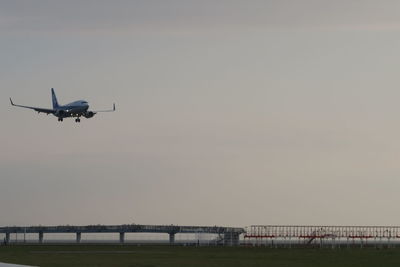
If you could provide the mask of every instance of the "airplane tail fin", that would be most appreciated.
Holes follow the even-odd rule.
[[[59,106],[56,95],[53,88],[51,88],[52,98],[53,109],[55,109],[59,107]]]

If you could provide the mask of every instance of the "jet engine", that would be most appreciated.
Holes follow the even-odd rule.
[[[91,111],[88,111],[86,112],[82,115],[86,118],[91,118],[97,113],[95,113]]]
[[[65,116],[66,114],[67,113],[63,110],[58,110],[55,114],[56,116],[61,118]]]

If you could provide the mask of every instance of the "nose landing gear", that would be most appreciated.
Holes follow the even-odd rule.
[[[75,121],[78,123],[80,123],[80,118],[76,118]]]
[[[62,120],[64,119],[59,117],[58,120],[60,122],[64,121]]]

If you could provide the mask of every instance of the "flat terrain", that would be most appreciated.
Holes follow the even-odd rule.
[[[226,266],[232,267],[239,266],[243,267],[260,266],[302,266],[306,267],[317,266],[363,266],[400,266],[400,248],[385,249],[363,248],[322,249],[302,248],[283,249],[244,247],[181,247],[159,246],[140,246],[98,245],[54,245],[50,246],[40,245],[14,246],[0,247],[0,262],[16,263],[46,267],[63,266],[134,266],[147,267],[158,266],[162,267],[177,266],[213,266],[217,267]]]

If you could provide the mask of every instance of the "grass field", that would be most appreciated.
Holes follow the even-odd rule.
[[[195,267],[204,266],[227,266],[232,267],[239,266],[243,267],[260,266],[302,266],[306,267],[317,266],[363,266],[400,266],[400,249],[396,248],[392,249],[357,248],[345,249],[313,249],[309,248],[283,249],[244,247],[181,247],[159,246],[129,246],[107,245],[46,246],[42,245],[34,245],[30,246],[14,246],[0,247],[0,262],[25,264],[45,267],[49,266],[132,266],[145,267],[158,266],[162,267],[179,266],[191,266]]]

